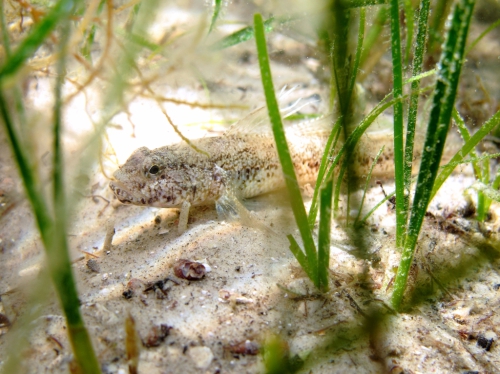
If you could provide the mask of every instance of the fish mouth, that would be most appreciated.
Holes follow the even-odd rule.
[[[115,179],[109,183],[110,190],[111,189],[119,201],[125,204],[130,204],[141,205],[141,198],[136,196],[128,191],[127,187],[121,182]]]

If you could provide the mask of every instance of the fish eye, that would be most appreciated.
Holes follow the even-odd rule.
[[[160,169],[159,170],[159,166],[155,165],[154,165],[150,167],[149,172],[150,174],[154,174],[153,175],[158,173]]]

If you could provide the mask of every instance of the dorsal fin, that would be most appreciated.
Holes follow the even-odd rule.
[[[331,132],[335,120],[335,116],[331,113],[313,119],[293,124],[289,126],[285,129],[287,134],[298,136],[308,136],[323,135]]]
[[[240,134],[265,134],[271,132],[271,127],[268,115],[267,107],[263,106],[256,109],[242,119],[236,122],[226,131],[225,135]],[[298,112],[306,106],[316,103],[320,101],[317,95],[313,95],[307,98],[301,98],[288,105],[283,104],[286,97],[297,88],[297,85],[286,91],[286,85],[281,91],[278,98],[282,118],[286,118]]]

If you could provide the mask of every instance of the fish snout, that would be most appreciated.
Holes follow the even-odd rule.
[[[129,193],[122,183],[117,180],[112,180],[109,184],[110,189],[112,190],[119,201],[126,204],[134,204],[135,200],[132,194]]]

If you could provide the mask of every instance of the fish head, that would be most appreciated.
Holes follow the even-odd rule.
[[[112,180],[109,185],[120,202],[127,204],[168,208],[179,207],[186,198],[186,192],[191,182],[190,174],[195,173],[195,171],[186,172],[184,164],[175,159],[175,149],[170,150],[164,149],[160,155],[157,150],[151,150],[145,147],[141,147],[132,153],[128,160],[114,172]]]

